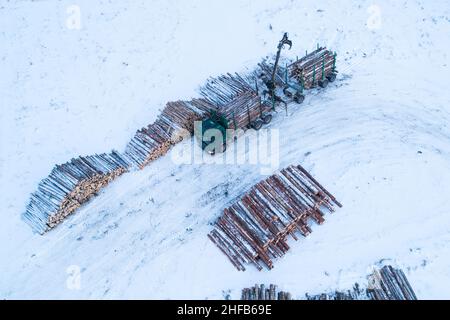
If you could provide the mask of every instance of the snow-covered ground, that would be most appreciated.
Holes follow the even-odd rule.
[[[363,283],[372,266],[382,260],[403,268],[419,298],[450,298],[450,93],[448,87],[450,68],[450,4],[447,0],[429,1],[269,1],[145,0],[111,1],[39,1],[0,1],[0,131],[0,215],[0,298],[223,298],[228,291],[232,298],[239,298],[241,288],[256,283],[275,283],[296,296],[350,287],[356,281]],[[280,130],[280,168],[300,162],[345,205],[306,238],[289,242],[292,248],[286,256],[276,261],[274,270],[259,272],[251,268],[239,273],[206,237],[221,209],[264,176],[254,165],[175,165],[170,154],[138,172],[128,173],[113,183],[64,223],[44,236],[35,235],[20,218],[30,194],[55,165],[76,156],[123,149],[135,130],[152,122],[166,101],[198,96],[197,89],[208,76],[246,68],[268,54],[272,54],[283,32],[288,31],[294,47],[282,55],[300,56],[320,43],[338,51],[339,79],[324,91],[310,91],[303,105],[281,111],[270,126]]]

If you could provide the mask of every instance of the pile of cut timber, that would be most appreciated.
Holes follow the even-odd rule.
[[[129,164],[125,158],[114,150],[109,154],[102,154],[76,158],[62,165],[58,165],[51,171],[50,175],[39,183],[37,191],[31,195],[30,201],[26,208],[23,218],[32,228],[35,231],[42,234],[54,227],[99,191],[103,187],[118,176],[127,171]]]
[[[379,270],[375,270],[373,274],[369,278],[369,283],[368,294],[372,300],[418,300],[406,277],[402,270],[393,268],[392,266],[385,266]]]
[[[264,284],[259,285],[257,283],[254,287],[242,289],[241,300],[292,300],[291,293],[282,291],[277,291],[277,285],[271,284],[267,289]]]
[[[256,93],[256,88],[252,87],[251,80],[238,74],[239,73],[232,74],[228,73],[228,74],[220,76],[216,78],[211,78],[207,80],[207,82],[200,90],[201,93],[206,100],[213,105],[219,106],[223,106],[228,104],[233,101],[236,97],[245,93],[249,91]]]
[[[355,284],[352,290],[344,292],[337,291],[332,293],[325,293],[311,296],[307,294],[306,297],[309,300],[418,300],[405,275],[401,269],[396,269],[389,265],[388,265],[376,270],[369,276],[369,282],[368,287],[364,290],[360,289],[359,285]]]
[[[343,206],[302,167],[299,165],[286,168],[253,186],[243,197],[228,208],[224,209],[222,216],[217,221],[214,228],[208,236],[229,259],[238,270],[245,270],[244,264],[252,263],[261,271],[261,261],[270,269],[274,266],[271,258],[279,257],[288,251],[289,247],[286,242],[288,234],[297,239],[295,232],[298,231],[304,236],[308,235],[311,231],[307,221],[311,218],[320,224],[324,221],[324,211],[334,212],[334,203],[339,207]]]
[[[222,106],[218,106],[215,110],[222,116],[227,120],[229,129],[235,129],[243,128],[247,127],[250,123],[264,114],[270,111],[271,107],[270,105],[261,102],[261,97],[254,92],[256,91],[250,90],[243,92],[237,96],[230,102]]]
[[[288,66],[288,70],[289,76],[294,78],[301,83],[306,90],[317,86],[319,80],[325,79],[329,75],[335,71],[335,61],[336,55],[332,52],[323,47],[321,47]]]
[[[148,126],[137,131],[135,135],[127,145],[124,155],[135,165],[142,169],[145,166],[150,162],[155,160],[165,154],[172,145],[183,139],[185,132],[193,133],[194,129],[194,122],[203,119],[207,113],[213,106],[203,99],[194,99],[191,101],[183,101],[169,102],[158,117],[156,121]]]

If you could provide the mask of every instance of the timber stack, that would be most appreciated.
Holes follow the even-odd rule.
[[[235,130],[248,127],[251,121],[248,119],[256,119],[261,118],[273,108],[270,105],[261,103],[261,97],[251,90],[244,92],[237,96],[229,103],[219,107],[215,109],[218,113],[225,118],[228,124],[227,129],[231,129]]]
[[[369,278],[368,294],[372,300],[417,300],[417,298],[405,275],[401,269],[395,269],[391,266],[385,266],[379,270],[375,270],[373,274]]]
[[[224,106],[230,103],[239,96],[251,92],[257,95],[256,87],[255,89],[250,85],[251,81],[245,77],[237,73],[233,74],[227,73],[226,75],[222,75],[216,78],[212,78],[208,79],[206,83],[200,90],[203,97],[212,105],[219,107]]]
[[[310,218],[321,225],[324,220],[324,212],[334,212],[334,205],[343,206],[302,167],[299,165],[286,168],[253,186],[242,198],[224,210],[222,215],[215,224],[214,228],[208,236],[228,258],[233,265],[239,270],[245,271],[245,265],[252,263],[261,271],[263,263],[269,269],[273,268],[272,258],[281,257],[290,249],[286,241],[288,235],[297,240],[296,231],[305,237],[312,231],[308,223]]]
[[[319,85],[323,87],[327,85],[329,80],[334,82],[336,70],[336,54],[323,47],[321,47],[302,58],[294,62],[287,67],[289,76],[295,79],[300,83],[301,83],[304,89],[308,89],[313,88]]]
[[[169,102],[162,111],[155,122],[137,131],[135,135],[128,144],[124,154],[129,160],[132,163],[141,169],[151,162],[166,154],[170,147],[183,139],[188,134],[192,134],[194,130],[194,122],[202,120],[205,116],[205,113],[212,107],[209,103],[203,99],[194,99],[190,101],[183,101]]]
[[[354,285],[353,289],[343,292],[337,291],[333,293],[325,293],[311,296],[307,294],[306,297],[309,300],[418,300],[412,288],[405,275],[401,269],[396,269],[389,265],[388,265],[378,269],[374,270],[372,274],[368,276],[369,282],[367,287],[365,290],[361,289],[357,283]]]
[[[241,300],[292,300],[292,296],[289,292],[279,291],[277,289],[277,285],[271,284],[266,288],[264,284],[256,285],[254,287],[242,289]]]
[[[31,195],[31,198],[22,217],[32,228],[37,233],[43,234],[60,223],[84,203],[99,192],[99,190],[117,177],[127,171],[130,165],[126,159],[115,150],[108,154],[98,154],[90,156],[75,158],[64,164],[55,166],[48,177],[42,180],[39,184],[36,192]]]

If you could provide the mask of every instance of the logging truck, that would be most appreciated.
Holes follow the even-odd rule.
[[[304,90],[319,87],[324,88],[336,79],[336,54],[319,45],[316,50],[282,68],[278,67],[281,50],[286,45],[293,46],[286,33],[279,43],[274,65],[263,62],[259,64],[260,70],[259,74],[251,79],[245,79],[238,74],[233,75],[228,74],[215,79],[210,79],[201,90],[203,96],[212,107],[207,118],[195,125],[195,135],[203,150],[211,154],[225,151],[228,142],[236,138],[236,134],[227,134],[229,128],[235,130],[241,129],[245,130],[249,128],[259,130],[263,124],[268,124],[272,119],[271,111],[274,111],[277,103],[283,103],[286,107],[289,101],[293,101],[299,104],[304,101]],[[259,85],[263,85],[267,88],[260,92]]]

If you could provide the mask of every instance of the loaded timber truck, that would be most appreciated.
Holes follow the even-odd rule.
[[[235,135],[241,130],[245,130],[251,128],[258,130],[265,124],[269,124],[272,119],[272,106],[261,102],[261,97],[253,89],[242,92],[229,102],[223,105],[212,108],[209,113],[209,117],[205,120],[196,122],[194,131],[197,139],[201,144],[203,150],[211,154],[218,152],[224,152],[228,143],[238,137]],[[215,139],[221,139],[218,141]]]
[[[290,49],[292,45],[286,32],[278,45],[275,61],[273,65],[264,62],[259,64],[261,71],[258,76],[248,79],[244,79],[238,74],[233,75],[229,74],[208,81],[205,87],[201,89],[204,98],[211,106],[207,118],[200,122],[196,122],[194,133],[203,150],[211,154],[218,152],[224,152],[228,143],[236,138],[235,132],[240,129],[245,130],[249,128],[259,130],[263,124],[268,124],[272,119],[272,113],[277,103],[283,103],[287,106],[286,98],[299,104],[304,101],[304,90],[319,87],[324,88],[336,79],[336,54],[322,47],[318,46],[316,50],[289,64],[284,68],[278,68],[281,51],[288,44]],[[260,93],[257,86],[259,81],[268,88]],[[231,135],[229,129],[235,130]]]

